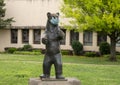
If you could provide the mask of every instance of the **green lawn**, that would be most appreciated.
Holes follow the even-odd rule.
[[[99,57],[93,58],[84,57],[76,56],[63,56],[63,73],[65,77],[75,77],[79,79],[81,81],[82,85],[120,85],[120,56],[118,56],[118,62],[109,62],[107,57],[103,57],[97,58]],[[40,74],[42,74],[42,67],[43,55],[27,55],[9,54],[0,54],[0,85],[28,85],[29,78],[34,77],[39,77]],[[52,74],[50,75],[54,76],[54,68],[52,70]]]

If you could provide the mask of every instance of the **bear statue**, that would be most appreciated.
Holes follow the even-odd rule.
[[[50,72],[52,64],[54,65],[55,69],[55,75],[56,79],[64,79],[64,77],[62,75],[62,64],[61,57],[62,57],[60,49],[60,42],[63,38],[64,39],[65,34],[64,33],[62,30],[61,31],[58,25],[59,23],[59,13],[52,13],[48,12],[47,15],[48,18],[45,31],[42,38],[42,43],[45,44],[46,48],[45,57],[44,56],[43,67],[43,74],[39,77],[42,78],[50,78]]]

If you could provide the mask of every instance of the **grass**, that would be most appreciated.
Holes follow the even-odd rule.
[[[120,56],[118,56],[118,62],[109,62],[108,59],[107,61],[108,57],[96,57],[92,58],[86,57],[80,56],[82,57],[76,56],[63,56],[63,73],[65,77],[75,77],[79,79],[81,81],[82,85],[120,85],[120,80],[119,82],[120,76]],[[0,85],[28,85],[29,78],[38,77],[42,74],[42,63],[44,55],[27,55],[9,54],[0,54]],[[52,68],[51,73],[52,76],[54,76],[54,68]]]

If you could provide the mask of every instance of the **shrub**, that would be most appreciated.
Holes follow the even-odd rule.
[[[105,42],[102,42],[99,47],[99,52],[100,50],[101,55],[108,54],[110,54],[110,47],[109,43]]]
[[[66,50],[61,50],[62,55],[68,55],[68,51]]]
[[[39,49],[32,49],[32,52],[41,52],[41,50]]]
[[[90,57],[95,57],[96,55],[96,53],[94,52],[87,52],[86,51],[85,56]]]
[[[22,49],[24,50],[22,51],[31,51],[32,50],[32,46],[28,44],[26,45],[24,45]]]
[[[21,47],[17,48],[17,51],[23,51],[23,49],[24,48]]]
[[[40,52],[36,52],[32,51],[34,52],[26,51],[16,51],[13,53],[17,54],[30,55],[40,55],[41,53]]]
[[[7,52],[10,53],[14,53],[17,49],[13,47],[11,47],[7,49]]]
[[[62,55],[73,55],[73,51],[71,50],[61,50]]]
[[[83,50],[83,45],[78,41],[73,41],[72,43],[72,47],[75,55],[79,55],[82,54]]]
[[[42,54],[45,54],[46,50],[44,49],[40,49]]]

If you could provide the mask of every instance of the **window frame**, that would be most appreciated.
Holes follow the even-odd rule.
[[[91,31],[84,31],[83,36],[83,42],[84,46],[92,46],[93,44],[93,32]],[[90,37],[91,37],[91,38],[90,39]]]
[[[29,42],[29,29],[22,29],[22,43],[24,44],[28,44]],[[25,32],[26,30],[26,34],[23,34],[23,32]],[[26,36],[26,40],[25,38]]]
[[[65,34],[64,39],[60,41],[61,46],[62,45],[65,45],[66,43],[66,29],[61,29],[64,33]]]
[[[101,32],[97,32],[97,46],[98,46],[103,42],[107,42],[107,35]]]
[[[17,44],[18,42],[18,29],[11,29],[11,43],[13,44]]]
[[[70,33],[70,45],[71,45],[73,41],[79,41],[79,32],[77,32],[73,30],[71,30]]]
[[[41,44],[41,30],[39,29],[33,29],[33,44]],[[37,33],[34,32],[39,32]]]

